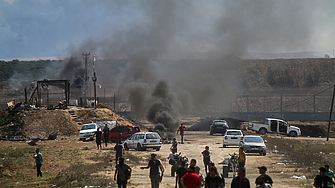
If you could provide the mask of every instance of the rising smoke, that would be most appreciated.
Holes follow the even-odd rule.
[[[111,79],[117,80],[113,87],[126,91],[133,109],[138,116],[144,116],[161,131],[174,132],[180,122],[180,114],[188,112],[200,112],[209,108],[228,109],[227,103],[236,94],[234,88],[238,75],[237,71],[239,58],[253,57],[254,52],[268,53],[295,52],[307,49],[315,49],[320,33],[315,28],[323,28],[322,22],[318,21],[333,11],[328,4],[314,1],[287,1],[265,0],[251,1],[243,0],[231,1],[227,0],[221,1],[180,1],[176,0],[166,1],[144,0],[140,1],[124,1],[120,2],[106,1],[105,7],[115,10],[120,14],[118,23],[127,23],[124,27],[107,29],[105,36],[100,39],[87,39],[77,48],[73,50],[75,55],[87,51],[97,54],[104,59],[128,59],[126,69],[118,70],[120,75],[110,75]],[[67,62],[66,66],[60,74],[61,78],[65,77],[72,80],[80,86],[83,78],[77,75],[83,75],[81,61],[73,55]],[[103,85],[112,82],[106,79],[98,81]],[[108,74],[108,70],[103,69],[97,75]],[[185,59],[184,64],[178,64],[176,60]],[[89,2],[91,7],[95,5]]]

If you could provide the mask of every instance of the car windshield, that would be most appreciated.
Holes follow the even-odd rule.
[[[252,142],[263,143],[263,141],[261,137],[245,137],[245,142]]]
[[[241,135],[243,134],[239,131],[228,131],[227,130],[226,135]]]
[[[213,125],[226,125],[228,123],[224,121],[217,121],[213,123],[215,124]]]
[[[81,129],[82,130],[95,129],[96,129],[96,125],[94,124],[90,124],[86,125],[83,125]]]
[[[159,135],[157,134],[147,134],[146,137],[146,139],[160,139]]]

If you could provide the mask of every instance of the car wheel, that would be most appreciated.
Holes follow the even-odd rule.
[[[142,149],[140,144],[137,144],[137,149],[136,147],[137,151],[141,151]]]
[[[224,144],[223,143],[223,148],[226,148],[228,146]]]
[[[292,131],[288,134],[292,137],[296,137],[297,135],[297,133],[293,131]]]
[[[128,152],[129,148],[128,146],[125,142],[124,146],[125,150],[127,150]]]
[[[156,151],[159,151],[160,149],[160,147],[156,148]]]
[[[266,156],[266,151],[264,151],[263,154],[263,156]]]
[[[263,128],[259,130],[259,132],[261,135],[265,135],[267,132],[267,130]]]
[[[213,135],[212,131],[211,133],[210,131],[210,135]]]

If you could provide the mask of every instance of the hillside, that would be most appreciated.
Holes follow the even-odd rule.
[[[2,127],[3,133],[7,134],[6,132],[9,130],[13,131],[13,133],[28,140],[36,138],[48,138],[48,135],[54,131],[59,130],[59,135],[78,135],[78,129],[80,129],[82,124],[93,122],[102,121],[118,121],[118,125],[131,125],[134,123],[129,120],[119,115],[113,111],[107,108],[99,108],[95,109],[91,108],[75,108],[77,109],[57,110],[40,110],[26,111],[21,114],[22,120],[24,121],[24,125],[18,127],[14,124],[6,125]]]

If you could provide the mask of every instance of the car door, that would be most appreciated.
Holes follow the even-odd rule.
[[[130,137],[127,142],[129,148],[134,148],[134,145],[133,147],[135,138],[137,135],[134,135]]]
[[[121,127],[114,127],[114,128],[110,130],[110,136],[109,140],[112,141],[117,141],[118,140],[118,136],[120,128]]]
[[[279,121],[279,132],[283,134],[287,134],[288,132],[288,128],[286,127],[288,127],[287,123],[283,121]]]

